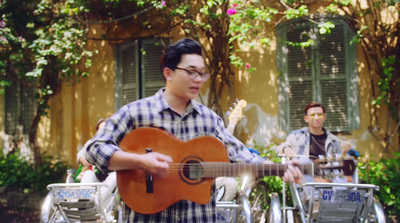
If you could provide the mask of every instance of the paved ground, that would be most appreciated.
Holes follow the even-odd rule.
[[[0,194],[0,223],[39,223],[40,219],[40,214],[41,198],[40,196],[30,195],[27,197],[26,195],[18,193],[11,191],[4,191],[4,188]]]
[[[12,209],[4,207],[0,207],[0,222],[3,223],[38,223],[40,220],[40,213],[39,211],[31,210],[20,210]]]

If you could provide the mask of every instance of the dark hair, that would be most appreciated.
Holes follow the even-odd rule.
[[[195,40],[188,38],[183,38],[168,47],[162,57],[161,59],[160,68],[162,73],[165,67],[172,69],[170,70],[175,70],[177,66],[181,61],[182,55],[187,54],[196,54],[202,56],[202,52],[200,44]]]
[[[103,122],[107,122],[108,118],[100,118],[97,122],[96,127],[96,131],[100,130],[99,129],[99,127]]]
[[[323,111],[324,115],[325,113],[325,109],[323,105],[319,103],[315,102],[313,102],[309,103],[309,104],[305,106],[304,111],[305,115],[307,115],[307,111],[311,108],[316,107],[321,107]]]

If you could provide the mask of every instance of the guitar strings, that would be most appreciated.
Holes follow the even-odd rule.
[[[261,164],[263,163],[257,164],[241,164],[237,163],[235,164],[231,163],[217,162],[213,163],[207,162],[209,163],[171,163],[169,164],[170,170],[180,170],[185,167],[191,167],[199,169],[198,167],[201,167],[205,169],[214,168],[219,172],[223,170],[220,169],[225,169],[225,171],[229,171],[229,170],[225,168],[235,169],[254,170],[262,171],[260,170],[267,171],[285,170],[287,169],[289,164]],[[299,164],[295,166],[299,167],[302,170],[311,171],[313,167],[309,164]],[[211,171],[213,170],[209,170],[207,171]]]

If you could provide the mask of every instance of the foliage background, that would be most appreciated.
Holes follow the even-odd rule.
[[[394,158],[387,159],[383,157],[379,162],[371,160],[369,162],[363,163],[362,162],[358,163],[358,167],[360,176],[360,182],[363,182],[371,184],[377,185],[381,188],[373,193],[380,200],[385,210],[385,214],[400,216],[400,199],[398,199],[400,196],[400,153],[396,153]]]
[[[66,171],[69,167],[66,162],[55,158],[55,157],[43,155],[43,164],[36,169],[28,157],[22,157],[17,153],[14,154],[0,155],[0,187],[3,187],[9,190],[16,190],[28,194],[36,193],[43,196],[48,192],[46,188],[47,185],[53,183],[60,183],[65,182]]]

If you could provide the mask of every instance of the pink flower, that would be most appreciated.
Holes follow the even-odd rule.
[[[236,9],[228,9],[227,12],[228,15],[230,16],[236,14]]]
[[[237,6],[236,2],[235,4],[234,2],[233,7],[236,8]]]
[[[250,64],[246,64],[246,69],[248,69],[252,66]]]
[[[161,4],[164,8],[166,5],[166,1],[161,1]]]

